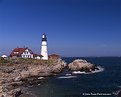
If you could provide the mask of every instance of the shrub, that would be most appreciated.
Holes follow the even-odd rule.
[[[3,59],[5,58],[0,57],[0,64],[8,63],[9,62],[8,59]]]

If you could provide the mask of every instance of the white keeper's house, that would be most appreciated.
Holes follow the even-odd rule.
[[[39,59],[43,56],[36,54],[34,54],[33,51],[28,48],[16,48],[11,52],[10,57],[13,58],[32,58]]]

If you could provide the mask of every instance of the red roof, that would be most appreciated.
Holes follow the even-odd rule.
[[[49,58],[56,59],[60,58],[60,55],[55,54],[51,54],[50,56],[49,54]]]
[[[16,48],[12,51],[14,52],[18,52],[23,53],[25,50],[25,48]]]
[[[56,54],[52,54],[48,56],[58,56],[58,57],[60,56]]]
[[[15,48],[11,53],[10,56],[19,56],[17,57],[21,56],[22,53],[27,49],[29,48]],[[33,53],[33,52],[29,49],[30,53],[34,54]]]
[[[34,57],[41,56],[39,57],[44,57],[42,55],[38,54],[34,54]]]

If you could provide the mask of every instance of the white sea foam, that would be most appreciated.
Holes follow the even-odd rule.
[[[61,76],[57,78],[62,79],[67,79],[72,78],[76,78],[78,76]]]
[[[117,95],[121,92],[121,90],[117,90],[119,91],[112,92],[112,94],[116,95],[116,97],[118,96]]]
[[[40,77],[37,79],[44,79],[44,77]]]
[[[38,86],[40,85],[42,84],[38,84]]]
[[[62,79],[77,78],[76,77],[78,76],[72,76],[72,74],[90,74],[96,73],[104,71],[104,68],[100,67],[102,66],[98,66],[96,67],[100,70],[90,71],[92,72],[79,71],[73,71],[71,75],[70,73],[65,74],[65,76],[61,76],[57,78]]]
[[[118,86],[118,88],[121,88],[121,86]]]
[[[79,71],[74,71],[71,73],[76,74],[91,74],[101,72],[105,71],[103,70],[105,69],[100,66],[98,66],[96,67],[100,70],[91,71],[91,72]]]
[[[66,74],[66,76],[71,76],[71,74]]]
[[[99,70],[92,71],[92,73],[94,73],[103,72],[104,70],[105,69],[100,66],[97,66],[97,67]]]

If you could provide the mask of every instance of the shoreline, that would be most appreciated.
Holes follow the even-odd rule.
[[[60,73],[65,69],[67,69],[71,71],[73,75],[73,70],[70,69],[69,69],[69,65],[63,60],[62,59],[50,61],[50,60],[47,61],[26,59],[17,59],[17,62],[16,60],[12,60],[13,64],[11,65],[10,63],[11,61],[7,63],[7,65],[4,64],[4,67],[2,64],[0,67],[0,72],[2,75],[3,79],[4,80],[0,79],[1,83],[0,81],[0,96],[4,95],[6,97],[5,94],[6,95],[10,95],[8,97],[38,97],[32,93],[31,92],[32,91],[23,92],[25,88],[28,88],[29,86],[41,84],[48,80],[49,78],[54,76]],[[94,65],[90,63],[85,60],[78,60],[80,59],[76,60],[76,64],[72,63],[71,62],[72,69],[76,70],[76,71],[81,70],[79,71],[82,72],[82,68],[84,70],[86,70],[87,73],[90,73],[90,70],[96,70],[97,66]],[[72,78],[72,76],[68,75],[66,75],[66,78]],[[81,69],[77,68],[78,70],[74,69],[76,68],[72,66],[81,67],[79,68]],[[82,66],[86,66],[89,67],[84,69]],[[100,71],[99,67],[98,70]],[[30,93],[30,96],[28,96],[29,94]],[[25,96],[20,96],[23,95]],[[75,78],[74,76],[73,78]]]
[[[2,97],[3,94],[3,97],[19,97],[18,95],[22,94],[22,87],[27,87],[31,85],[34,85],[40,83],[40,84],[45,81],[50,77],[55,75],[59,73],[67,66],[66,62],[60,59],[58,60],[51,60],[45,61],[41,60],[29,59],[13,59],[15,60],[11,59],[13,60],[4,60],[6,63],[1,64],[0,67],[0,77],[1,75],[0,82],[0,97]],[[28,93],[27,95],[29,95]]]

